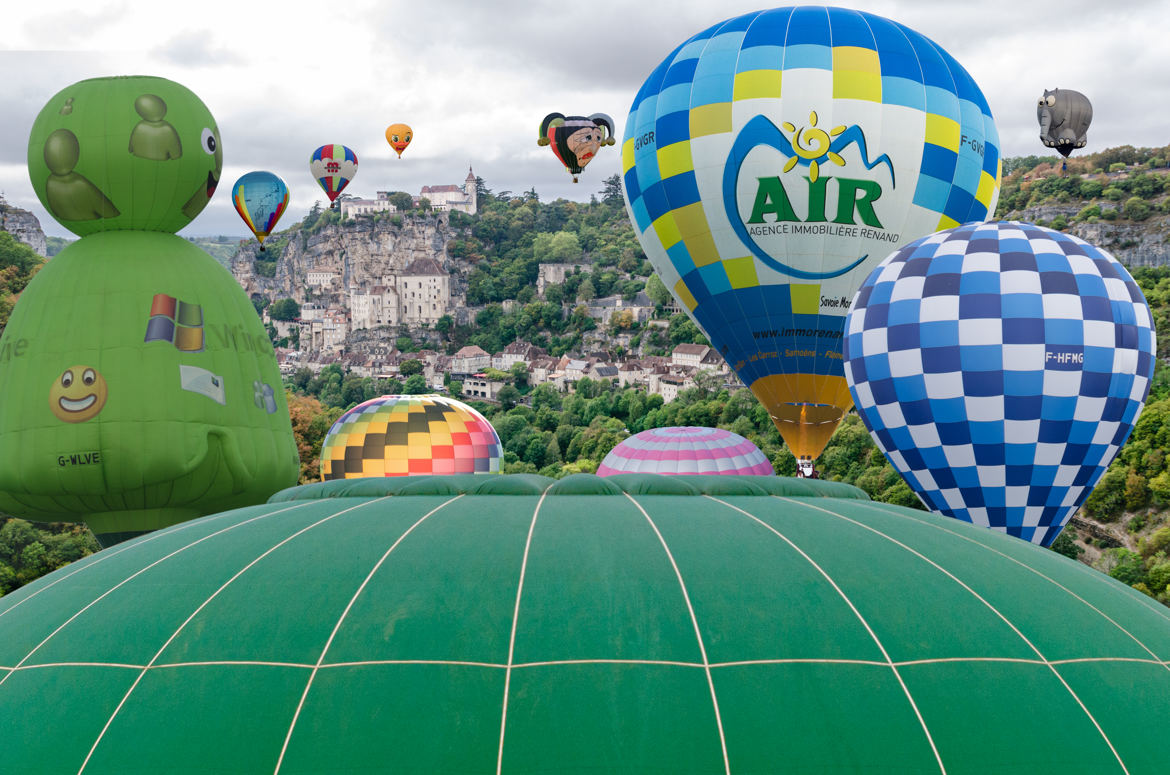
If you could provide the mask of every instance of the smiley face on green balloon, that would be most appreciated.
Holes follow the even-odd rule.
[[[80,236],[111,230],[179,231],[199,214],[213,195],[222,172],[222,150],[218,128],[209,110],[195,94],[178,83],[149,75],[88,79],[67,87],[52,98],[39,114],[31,131],[28,152],[29,175],[42,205],[64,226]]]

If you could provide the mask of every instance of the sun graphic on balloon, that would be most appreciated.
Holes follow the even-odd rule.
[[[782,127],[794,135],[792,142],[796,156],[790,158],[783,168],[784,173],[791,171],[802,158],[808,161],[810,170],[809,181],[814,183],[819,177],[820,164],[830,161],[840,166],[846,165],[844,159],[830,149],[830,137],[835,137],[846,131],[846,126],[840,125],[827,132],[817,127],[818,117],[816,111],[811,111],[809,117],[809,127],[797,129],[791,122],[783,122]]]

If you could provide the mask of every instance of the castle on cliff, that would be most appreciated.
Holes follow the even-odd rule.
[[[413,197],[414,205],[424,198],[428,200],[433,211],[457,211],[472,215],[476,214],[476,177],[469,165],[469,171],[462,186],[448,185],[423,186],[419,194]],[[346,199],[341,202],[341,214],[345,217],[383,212],[396,212],[397,208],[390,200],[390,191],[377,191],[375,199]]]

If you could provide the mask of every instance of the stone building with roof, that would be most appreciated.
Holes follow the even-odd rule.
[[[450,275],[437,261],[429,258],[420,258],[413,261],[401,272],[383,276],[381,283],[370,288],[350,290],[349,305],[353,329],[372,328],[383,325],[432,325],[447,312],[450,304]]]
[[[421,324],[432,325],[447,312],[450,301],[450,277],[448,272],[440,266],[438,262],[430,258],[419,258],[410,263],[403,272],[396,276],[401,322],[407,324]]]
[[[423,186],[417,199],[426,198],[430,203],[432,210],[439,211],[452,210],[474,215],[477,211],[476,204],[476,177],[469,166],[469,171],[462,186],[450,185]]]

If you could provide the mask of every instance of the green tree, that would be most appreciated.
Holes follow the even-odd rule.
[[[388,194],[388,199],[393,206],[400,212],[408,211],[413,209],[413,197],[409,193],[399,191]]]
[[[1077,544],[1074,537],[1076,532],[1067,526],[1053,541],[1048,548],[1053,551],[1075,560],[1086,551],[1084,548]]]
[[[581,258],[581,247],[576,232],[559,231],[552,236],[549,247],[549,259],[557,263],[571,263]]]
[[[401,362],[399,366],[399,372],[404,377],[408,377],[423,373],[424,367],[422,362],[417,359],[408,359]]]
[[[1109,522],[1116,520],[1123,510],[1125,493],[1125,486],[1128,475],[1128,468],[1119,460],[1115,460],[1085,501],[1083,508],[1084,512],[1089,516],[1100,521]]]
[[[508,373],[513,383],[519,390],[523,391],[527,389],[529,373],[527,364],[522,361],[518,361],[512,365]]]
[[[578,289],[577,297],[579,300],[587,302],[593,300],[597,294],[593,283],[590,278],[586,278],[580,285]]]
[[[2,333],[16,302],[17,295],[21,293],[45,261],[28,246],[12,237],[8,232],[0,230],[0,333]]]
[[[1131,220],[1141,221],[1148,218],[1151,212],[1150,205],[1140,197],[1135,196],[1127,199],[1123,207],[1123,216]]]
[[[1146,507],[1149,501],[1150,492],[1145,477],[1131,469],[1127,473],[1124,491],[1125,510],[1132,512]]]
[[[653,274],[646,280],[645,291],[648,297],[656,304],[662,306],[668,305],[672,302],[673,298],[670,292],[661,281],[657,274]]]
[[[287,321],[296,321],[300,316],[300,307],[295,300],[288,298],[283,298],[272,303],[269,308],[269,314],[272,320]]]
[[[508,410],[516,406],[520,399],[520,393],[513,385],[505,385],[497,392],[497,399],[500,403],[503,409]]]
[[[36,525],[23,520],[0,516],[0,595],[5,594],[46,574],[98,550],[99,546],[91,533],[84,525],[68,523],[55,523]]]
[[[425,377],[421,374],[414,374],[406,379],[403,385],[403,393],[415,395],[429,393],[432,392],[426,382]]]
[[[614,207],[621,207],[624,203],[623,189],[620,175],[615,174],[603,180],[602,198],[602,202],[607,205]]]

